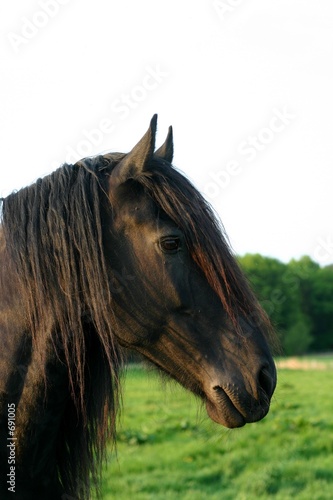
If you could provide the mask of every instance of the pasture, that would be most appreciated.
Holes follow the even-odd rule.
[[[333,498],[333,357],[307,359],[307,364],[294,370],[278,368],[278,385],[268,416],[262,421],[231,431],[213,423],[207,418],[205,410],[189,393],[172,383],[165,382],[156,374],[138,366],[129,368],[126,377],[124,393],[124,409],[118,431],[117,448],[117,458],[110,454],[108,468],[104,470],[102,487],[103,499],[167,500],[176,499],[201,500],[205,498],[220,500],[284,499],[321,500]],[[320,363],[320,368],[313,368],[312,362]]]

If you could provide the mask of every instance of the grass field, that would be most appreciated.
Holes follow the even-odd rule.
[[[262,421],[236,430],[228,430],[211,422],[198,402],[189,394],[174,384],[165,384],[153,373],[147,373],[142,367],[130,368],[127,374],[124,393],[124,408],[118,433],[118,456],[110,455],[109,467],[104,471],[103,486],[103,499],[134,500],[152,499],[157,500],[179,499],[198,500],[210,499],[227,500],[276,499],[333,500],[333,375],[332,358],[326,359],[327,369],[278,370],[278,385],[269,415]]]

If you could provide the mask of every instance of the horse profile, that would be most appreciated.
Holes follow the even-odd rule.
[[[157,116],[153,116],[147,133],[128,154],[112,153],[82,160],[73,165],[64,165],[50,175],[2,200],[2,215],[0,231],[0,498],[33,499],[88,499],[92,487],[98,487],[107,442],[115,442],[116,416],[119,407],[121,354],[124,348],[134,349],[202,400],[212,420],[229,428],[260,420],[267,414],[276,383],[276,372],[268,345],[270,325],[231,253],[222,229],[208,203],[186,178],[172,166],[173,143],[171,126],[165,143],[155,151]]]

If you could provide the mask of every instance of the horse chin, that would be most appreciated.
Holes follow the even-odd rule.
[[[245,425],[246,421],[244,417],[231,402],[230,399],[228,402],[227,400],[221,403],[214,403],[208,399],[206,402],[206,408],[208,416],[215,422],[228,428],[237,428],[241,427]]]
[[[214,386],[214,395],[206,399],[206,406],[207,412],[210,418],[217,423],[221,424],[228,428],[235,428],[244,426],[247,423],[252,423],[260,420],[265,417],[269,409],[269,402],[267,398],[257,401],[252,398],[248,395],[244,398],[241,398],[237,392],[226,388],[225,390],[219,386]]]

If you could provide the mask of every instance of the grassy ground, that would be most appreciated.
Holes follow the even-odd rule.
[[[279,370],[279,382],[270,413],[263,421],[230,431],[209,421],[204,411],[191,396],[176,385],[165,385],[152,373],[148,373],[140,368],[131,368],[126,378],[123,414],[118,434],[118,457],[110,456],[110,464],[104,473],[103,486],[103,499],[130,500],[162,500],[175,499],[202,500],[207,498],[216,500],[289,499],[320,500],[333,499],[333,370]]]

